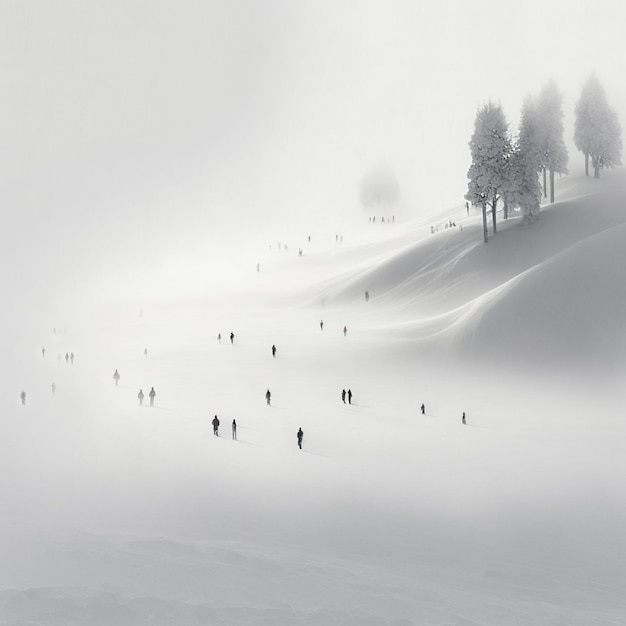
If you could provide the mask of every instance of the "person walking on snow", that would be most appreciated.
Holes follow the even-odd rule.
[[[142,406],[144,398],[144,394],[142,390],[143,389],[140,389],[138,395],[139,405]]]
[[[232,345],[234,342],[234,334],[232,331],[230,334],[230,341]]]
[[[341,397],[342,399],[342,401],[345,405],[346,399],[345,401],[346,395],[346,390],[344,389],[342,389]]]
[[[26,395],[25,391],[22,390],[21,395],[20,393],[21,404],[24,405],[25,405],[26,401]]]
[[[425,415],[425,406],[423,402],[421,405],[421,414],[424,415]]]
[[[113,378],[115,382],[115,384],[117,387],[120,379],[120,375],[117,369],[116,369],[113,375]]]
[[[347,328],[344,324],[343,331],[344,336],[348,335],[347,334]]]
[[[466,415],[464,411],[462,414],[462,424],[466,425]]]
[[[347,393],[348,399],[348,403],[351,404],[352,396],[353,395],[350,389],[349,389]]]
[[[272,355],[275,359],[276,353],[276,346],[274,345],[273,344],[271,349],[272,353]]]
[[[271,403],[271,393],[269,389],[267,389],[265,396],[267,405],[270,405]]]
[[[220,423],[218,418],[217,415],[215,415],[212,421],[213,428],[213,432],[214,436],[218,436],[218,428]]]
[[[221,333],[218,333],[217,337],[218,343],[222,344],[221,343]]]
[[[153,407],[154,405],[154,400],[156,396],[156,391],[155,393],[154,387],[152,387],[149,393],[150,402],[150,406]]]
[[[237,440],[237,425],[235,419],[233,419],[232,424],[232,438],[233,440]]]
[[[320,328],[323,332],[323,329],[324,323],[322,319],[320,322]]]
[[[297,433],[297,440],[299,449],[302,449],[303,433],[301,427],[300,427]]]

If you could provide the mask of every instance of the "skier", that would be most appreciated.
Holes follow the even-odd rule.
[[[347,393],[348,399],[348,403],[351,404],[352,396],[353,395],[350,389],[349,389]]]
[[[466,425],[466,415],[464,411],[462,414],[462,424]]]
[[[139,405],[142,406],[144,398],[144,394],[142,390],[140,388],[138,395]]]
[[[347,334],[347,328],[344,324],[343,330],[344,338]]]
[[[120,379],[120,375],[117,369],[116,369],[113,375],[113,378],[115,382],[115,384],[117,387]]]
[[[235,419],[233,419],[232,426],[232,438],[233,440],[237,440],[237,425]]]
[[[366,289],[365,294],[365,301],[368,302],[369,302],[369,300],[370,296],[368,291]]]
[[[232,331],[230,334],[230,341],[232,345],[234,342],[234,334]]]
[[[322,319],[320,322],[320,328],[323,332],[323,329],[324,323]]]
[[[218,418],[217,415],[215,415],[212,421],[213,428],[213,432],[215,436],[218,436],[218,428],[220,423]]]
[[[425,406],[423,402],[421,405],[421,411],[422,415],[425,415]]]
[[[22,391],[20,395],[21,403],[23,405],[25,405],[26,401],[26,396],[25,391]]]
[[[276,346],[274,345],[273,344],[271,349],[272,353],[272,356],[275,357],[276,355]]]
[[[303,432],[301,428],[302,427],[300,427],[297,433],[297,440],[299,449],[302,449]]]
[[[152,387],[149,393],[150,402],[150,406],[153,407],[154,405],[154,400],[156,396],[156,391],[155,393],[154,387]]]
[[[265,396],[267,405],[270,405],[271,403],[271,393],[269,389],[267,389]]]
[[[341,397],[342,399],[342,401],[345,405],[346,399],[345,401],[346,395],[346,390],[344,389],[342,389]]]

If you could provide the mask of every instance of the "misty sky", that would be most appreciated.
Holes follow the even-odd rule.
[[[179,243],[185,239],[214,236],[222,229],[250,229],[274,221],[308,224],[358,211],[358,182],[366,171],[383,164],[393,171],[400,184],[403,216],[416,217],[463,202],[469,158],[468,144],[477,106],[491,98],[502,102],[510,122],[517,122],[521,100],[553,77],[564,95],[568,141],[571,137],[572,110],[583,79],[595,68],[624,125],[626,106],[623,30],[626,6],[617,0],[592,2],[412,1],[170,1],[0,0],[2,181],[4,255],[18,249],[77,260],[88,253],[114,256],[142,241]],[[582,160],[572,151],[570,166]]]

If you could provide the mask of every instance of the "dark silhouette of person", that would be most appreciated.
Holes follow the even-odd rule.
[[[464,411],[462,414],[462,424],[466,424],[466,415]]]
[[[44,346],[42,349],[42,357],[46,358],[45,357],[46,350]]]
[[[71,353],[70,354],[70,361],[73,366],[75,356],[73,352]]]
[[[116,369],[113,375],[113,378],[115,382],[115,385],[118,386],[119,381],[121,377],[117,369]]]
[[[26,395],[25,391],[22,390],[21,395],[20,393],[21,404],[24,405],[25,405],[26,401]]]
[[[346,394],[346,390],[344,389],[342,389],[341,398],[342,398],[342,402],[345,403]]]
[[[144,394],[142,390],[140,388],[138,395],[139,405],[142,406],[144,398]]]
[[[271,403],[271,393],[269,389],[267,389],[265,396],[267,405],[270,405]]]
[[[147,347],[146,347],[143,352],[145,358],[147,358],[148,354],[148,350]]]
[[[272,356],[275,357],[276,355],[276,346],[274,345],[273,344],[271,349],[272,353]]]
[[[304,434],[301,428],[302,427],[300,427],[297,433],[297,440],[299,449],[302,449],[303,434]]]
[[[233,440],[237,440],[237,425],[235,419],[233,419],[232,424],[232,438]]]
[[[217,337],[218,343],[222,344],[221,343],[221,333],[218,333]]]
[[[347,326],[344,325],[343,329],[343,333],[345,337],[347,334]]]
[[[421,411],[422,415],[425,415],[425,406],[423,402],[421,405]]]
[[[320,322],[320,328],[323,332],[323,329],[324,323],[322,319]]]
[[[369,302],[370,296],[368,291],[365,291],[365,301],[368,302]]]
[[[218,436],[218,428],[220,423],[218,418],[217,415],[215,415],[212,421],[213,428],[213,432],[214,436]]]
[[[349,389],[347,393],[348,399],[348,403],[351,404],[352,396],[353,395],[351,391],[351,389]]]
[[[66,364],[68,363],[69,359],[69,355],[66,351],[65,356],[65,360]]]
[[[234,342],[234,334],[232,331],[230,334],[230,341],[232,345]]]
[[[155,393],[154,387],[152,387],[148,395],[149,395],[150,401],[150,406],[153,407],[154,405],[154,400],[156,396],[156,391]]]
[[[56,386],[54,382],[52,382],[51,387],[52,394],[55,394],[56,388]]]

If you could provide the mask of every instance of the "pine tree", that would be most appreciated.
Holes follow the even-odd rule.
[[[513,207],[521,207],[524,222],[533,222],[537,217],[540,209],[541,187],[539,180],[539,173],[542,168],[542,157],[541,124],[538,118],[536,104],[528,97],[523,104],[520,125],[520,131],[509,161],[509,173],[506,194],[509,205]]]
[[[562,101],[562,96],[558,90],[555,82],[551,80],[543,89],[540,94],[536,109],[541,137],[541,162],[544,172],[544,196],[546,195],[545,182],[545,171],[549,171],[550,181],[550,202],[554,202],[554,173],[568,174],[567,164],[568,160],[568,153],[563,136],[564,135]]]
[[[585,173],[589,176],[589,158],[594,166],[594,177],[599,178],[601,168],[620,166],[622,149],[621,128],[615,110],[609,106],[604,89],[593,72],[582,87],[580,99],[576,102],[575,113],[575,127],[574,140],[576,147],[585,155]]]
[[[506,188],[509,175],[508,160],[511,153],[511,142],[508,132],[508,125],[501,107],[490,102],[477,111],[474,132],[469,143],[472,159],[472,163],[467,173],[468,181],[468,191],[465,197],[469,202],[482,207],[484,241],[488,242],[487,215],[487,206],[491,207],[492,215],[493,232],[496,233],[496,214],[498,202]]]

